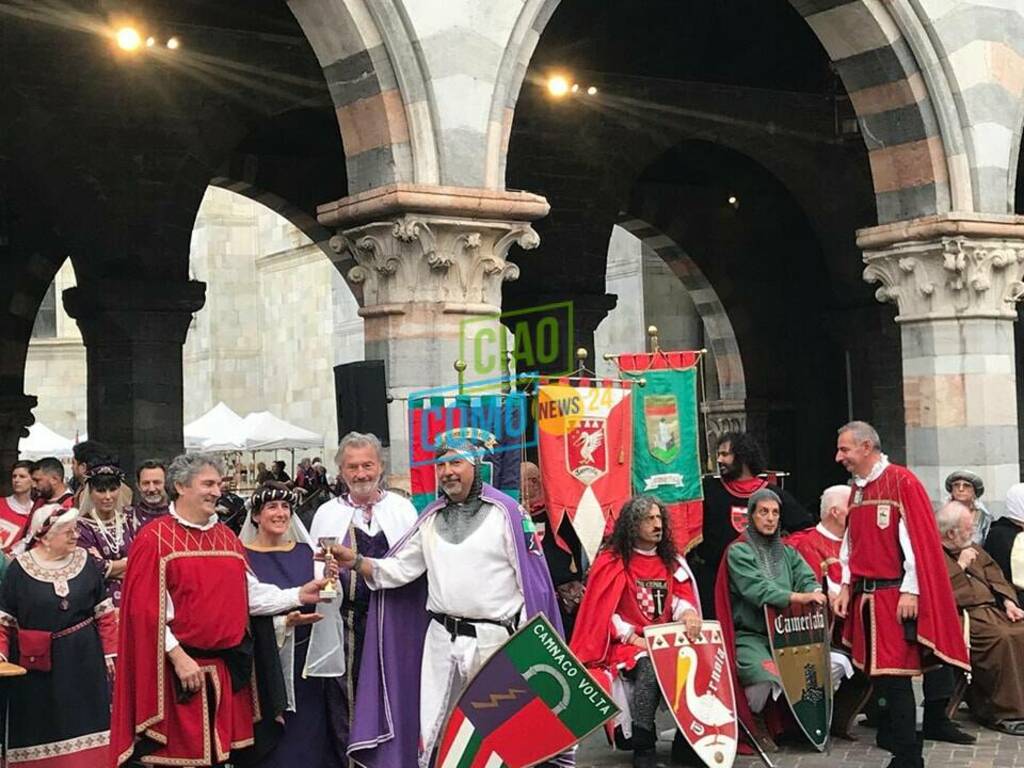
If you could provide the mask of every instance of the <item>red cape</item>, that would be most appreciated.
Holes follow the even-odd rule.
[[[913,549],[919,590],[917,628],[918,642],[942,661],[970,671],[969,653],[964,642],[960,621],[945,563],[940,537],[931,502],[923,486],[914,474],[906,467],[890,464],[876,483],[892,473],[902,507],[902,513]]]
[[[182,645],[210,649],[234,647],[242,640],[248,620],[245,550],[233,532],[220,522],[205,532],[186,528],[169,514],[146,525],[134,540],[125,577],[120,612],[119,654],[111,720],[110,752],[116,767],[131,758],[137,740],[145,737],[159,748],[150,760],[162,765],[184,764],[183,760],[201,760],[209,739],[210,722],[203,722],[202,695],[195,695],[187,704],[175,700],[173,667],[165,657],[165,589],[174,593],[175,614],[174,633]],[[253,706],[250,687],[234,692],[223,661],[199,660],[200,665],[215,666],[222,705],[217,707],[215,724],[224,753],[252,742]],[[215,763],[227,759],[227,754],[213,757]]]
[[[604,667],[607,663],[611,640],[610,622],[626,586],[625,564],[620,556],[605,548],[596,557],[588,574],[586,592],[579,608],[569,648],[586,667]]]

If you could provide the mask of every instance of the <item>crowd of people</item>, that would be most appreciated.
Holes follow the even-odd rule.
[[[10,471],[12,493],[0,501],[0,694],[9,700],[5,750],[11,766],[222,765],[321,768],[430,765],[446,718],[463,687],[526,618],[543,612],[620,705],[613,740],[640,768],[656,765],[656,712],[663,703],[643,629],[676,621],[693,641],[707,618],[720,621],[736,675],[738,716],[763,750],[772,751],[790,727],[764,621],[764,606],[825,605],[836,618],[830,662],[835,697],[834,736],[854,739],[849,727],[862,711],[896,768],[922,767],[922,739],[973,742],[950,716],[962,699],[979,724],[1024,736],[1024,679],[1006,672],[1024,659],[1024,483],[1008,489],[1005,513],[994,521],[982,502],[984,483],[968,470],[953,472],[945,482],[948,499],[936,512],[913,472],[889,462],[871,425],[853,421],[838,430],[836,459],[850,474],[850,484],[824,489],[817,519],[767,475],[758,445],[747,433],[724,434],[717,445],[718,475],[705,477],[703,539],[689,554],[677,549],[666,510],[653,496],[634,496],[609,522],[605,544],[591,564],[567,516],[551,531],[540,471],[524,461],[519,502],[482,481],[487,433],[465,428],[440,435],[435,453],[439,498],[420,514],[404,494],[386,488],[382,444],[371,434],[349,433],[339,443],[335,492],[319,459],[299,464],[294,481],[275,465],[247,501],[234,493],[217,458],[197,454],[139,464],[130,482],[112,451],[93,441],[77,444],[68,483],[60,460],[20,461]],[[912,677],[924,673],[924,730],[917,732]],[[676,764],[696,764],[696,755],[678,732],[670,754]],[[297,513],[303,492],[326,492],[306,524]],[[572,765],[572,749],[546,764]]]

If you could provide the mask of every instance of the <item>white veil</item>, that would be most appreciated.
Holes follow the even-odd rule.
[[[340,593],[334,602],[316,604],[316,613],[322,616],[321,620],[312,625],[303,677],[337,677],[345,674],[344,631],[340,608]],[[273,618],[287,695],[288,711],[296,711],[294,686],[295,636],[294,628],[286,627],[286,616],[280,615]],[[285,535],[289,541],[309,546],[314,553],[318,551],[318,545],[311,538],[305,526],[293,510],[288,531]],[[254,545],[258,529],[253,523],[250,509],[238,538],[247,546]],[[316,564],[315,573],[322,573],[322,566]]]

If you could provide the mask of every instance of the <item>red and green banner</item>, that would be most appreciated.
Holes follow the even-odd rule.
[[[634,388],[596,380],[575,381],[573,385],[564,380],[540,385],[537,399],[537,419],[540,466],[551,530],[558,531],[563,517],[568,515],[588,557],[592,561],[611,522],[631,495],[630,478],[632,427],[631,396]]]
[[[500,650],[495,653],[469,682],[442,731],[435,768],[523,768],[557,757],[620,712],[611,698],[571,652],[566,644],[541,613],[516,632]]]
[[[625,354],[618,356],[619,367],[625,375],[644,379],[645,385],[633,389],[633,436],[632,485],[635,493],[652,495],[664,504],[670,516],[673,536],[680,551],[685,552],[701,541],[703,515],[697,385],[697,368],[700,352],[683,351],[646,354]]]

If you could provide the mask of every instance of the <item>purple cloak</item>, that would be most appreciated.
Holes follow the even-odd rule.
[[[365,768],[391,768],[416,765],[420,736],[419,708],[421,663],[429,617],[426,611],[427,583],[425,575],[404,587],[378,590],[372,596],[356,698],[356,709],[348,755]],[[523,531],[524,514],[516,501],[488,484],[483,484],[480,497],[503,510],[516,547],[518,576],[523,587],[527,620],[542,612],[561,635],[563,630],[554,589],[545,560],[533,534]],[[445,505],[441,498],[427,507],[410,530],[388,553],[395,554],[424,522]]]

